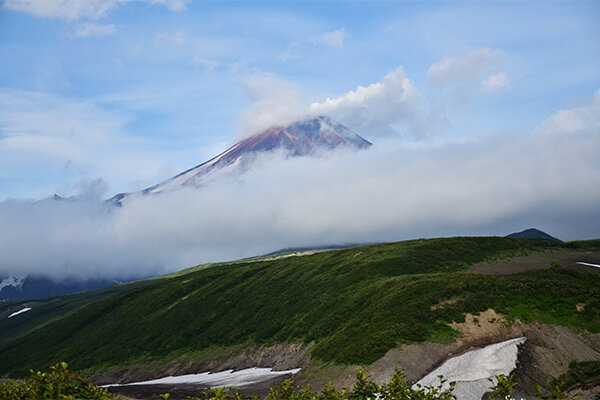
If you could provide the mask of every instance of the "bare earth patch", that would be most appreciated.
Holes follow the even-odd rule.
[[[539,252],[521,256],[498,260],[480,262],[472,265],[465,272],[485,274],[510,274],[549,268],[553,260],[566,268],[582,269],[600,272],[599,268],[577,264],[578,262],[582,262],[596,264],[600,264],[600,253],[596,252],[574,252],[554,250],[553,251]]]
[[[522,345],[516,372],[516,379],[522,391],[529,395],[533,394],[533,381],[545,385],[555,378],[567,371],[569,362],[574,361],[600,360],[600,334],[592,334],[562,326],[541,324],[537,323],[525,324],[518,320],[510,322],[501,314],[490,309],[477,315],[467,314],[464,322],[450,325],[461,334],[455,342],[448,345],[426,342],[418,344],[402,345],[387,352],[384,357],[367,367],[366,371],[379,383],[388,382],[397,366],[404,371],[408,379],[415,382],[436,368],[450,357],[462,354],[475,348],[480,348],[494,343],[525,336],[528,340]],[[348,385],[349,379],[341,379],[338,383]]]

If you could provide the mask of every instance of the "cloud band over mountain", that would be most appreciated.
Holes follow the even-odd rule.
[[[282,159],[276,155],[261,158],[241,179],[215,182],[198,190],[182,190],[159,195],[133,198],[121,208],[111,208],[98,201],[48,201],[36,202],[11,200],[0,203],[0,222],[5,228],[0,233],[0,274],[16,273],[21,274],[35,273],[53,276],[124,277],[143,276],[175,270],[207,261],[225,260],[264,253],[286,247],[358,242],[389,241],[420,237],[464,235],[502,235],[527,226],[535,226],[565,240],[599,237],[598,227],[590,222],[600,220],[600,185],[595,184],[600,174],[600,128],[600,91],[586,106],[558,112],[532,132],[509,135],[485,136],[459,143],[455,142],[426,147],[408,146],[392,139],[376,142],[371,149],[355,153],[340,153],[327,158]]]

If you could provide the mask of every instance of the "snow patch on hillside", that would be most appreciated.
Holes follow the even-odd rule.
[[[10,318],[23,313],[28,311],[32,309],[33,308],[27,307],[15,312],[14,312],[7,317]]]
[[[238,371],[228,370],[216,373],[206,372],[198,374],[192,374],[177,376],[169,376],[153,380],[123,384],[118,384],[104,385],[103,387],[119,386],[140,385],[175,384],[196,384],[208,386],[212,388],[229,387],[239,387],[265,381],[273,378],[279,376],[298,373],[300,369],[296,369],[281,371],[274,371],[270,368],[251,368]]]
[[[496,384],[494,377],[501,374],[508,375],[516,368],[518,350],[518,346],[526,341],[525,336],[490,345],[483,348],[469,351],[461,355],[448,359],[439,367],[416,383],[422,386],[436,386],[440,382],[438,376],[442,375],[447,380],[443,386],[444,390],[449,388],[449,383],[455,381],[456,385],[454,390],[457,400],[468,400],[481,399],[493,384],[487,378],[493,378]]]
[[[600,268],[600,265],[596,264],[589,263],[583,262],[577,262],[577,264],[588,266],[590,266]]]

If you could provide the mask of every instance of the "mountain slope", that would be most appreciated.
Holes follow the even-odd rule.
[[[70,362],[76,368],[125,365],[138,362],[171,359],[177,355],[194,354],[210,349],[265,343],[316,342],[310,354],[317,359],[339,363],[366,364],[373,362],[400,343],[453,340],[456,334],[447,324],[462,320],[467,312],[475,313],[491,308],[511,317],[572,326],[600,333],[600,276],[598,272],[575,269],[555,268],[508,275],[484,275],[461,272],[473,263],[489,259],[514,257],[534,251],[557,250],[600,250],[599,242],[559,243],[547,240],[502,238],[449,238],[382,244],[268,261],[249,262],[204,269],[119,293],[92,303],[32,334],[18,337],[7,347],[0,348],[0,373],[24,373],[29,368],[41,368],[61,359]],[[0,330],[9,331],[16,318],[0,321]],[[587,305],[580,313],[575,306],[581,303]]]
[[[141,191],[140,194],[154,194],[169,190],[174,190],[184,187],[198,187],[221,174],[236,171],[243,171],[257,154],[266,152],[281,151],[289,157],[308,156],[323,151],[329,151],[339,148],[344,148],[357,150],[368,148],[372,144],[343,125],[335,123],[327,117],[321,116],[316,118],[300,121],[284,127],[273,127],[240,141],[219,155],[201,164],[183,172],[165,181]],[[121,193],[108,200],[116,204],[120,204],[128,197],[135,193]]]
[[[507,235],[506,237],[520,238],[539,239],[546,239],[555,241],[562,242],[561,240],[554,237],[544,232],[534,228],[530,228],[523,231]]]

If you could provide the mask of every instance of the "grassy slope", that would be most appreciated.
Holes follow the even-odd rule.
[[[139,281],[126,284],[116,285],[93,291],[52,297],[40,299],[0,303],[0,312],[20,306],[16,308],[32,307],[32,309],[16,318],[0,320],[0,349],[6,348],[10,347],[13,342],[67,316],[88,304],[123,291],[147,284],[150,281]]]
[[[9,348],[0,348],[0,373],[23,374],[27,368],[41,368],[59,360],[67,360],[76,368],[115,365],[150,359],[157,359],[213,346],[316,340],[312,355],[324,360],[347,363],[366,364],[374,361],[400,342],[451,339],[454,333],[445,323],[463,318],[464,313],[482,311],[490,307],[525,320],[536,319],[543,322],[567,324],[600,333],[600,273],[556,268],[511,275],[497,276],[457,273],[474,262],[552,249],[579,250],[600,248],[599,241],[562,244],[545,240],[498,238],[449,238],[382,244],[268,261],[256,261],[204,269],[119,293],[95,302],[32,335],[22,337]],[[462,301],[433,311],[430,306],[459,295]],[[579,313],[574,310],[577,303],[586,303],[585,311]]]

